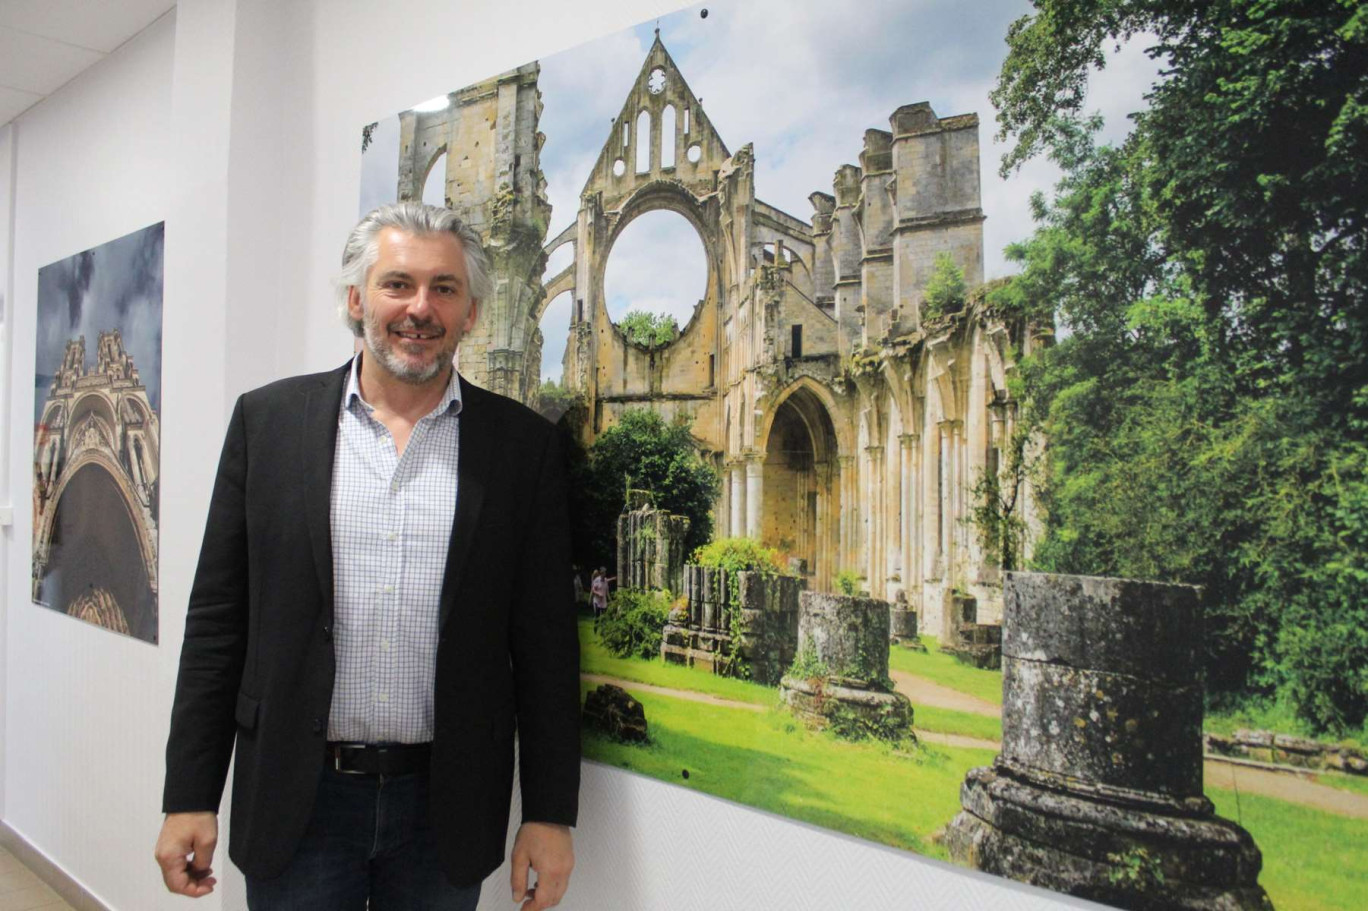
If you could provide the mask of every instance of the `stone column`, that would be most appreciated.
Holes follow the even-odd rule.
[[[730,474],[731,503],[729,528],[731,536],[740,537],[745,535],[746,491],[744,472],[744,463],[733,464]]]
[[[745,466],[746,494],[745,523],[746,536],[759,541],[762,536],[763,476],[763,456],[753,455],[748,460]]]
[[[920,580],[920,567],[917,561],[918,549],[914,544],[919,531],[916,508],[918,479],[914,468],[919,437],[915,434],[904,434],[899,437],[901,466],[902,521],[901,560],[903,585],[909,606],[915,608],[921,603]]]
[[[800,649],[811,642],[818,660],[826,664],[833,675],[864,681],[881,681],[888,677],[890,622],[890,604],[880,599],[824,593],[802,592],[799,600],[800,606],[797,635]]]
[[[888,674],[891,607],[887,600],[803,591],[799,596],[799,614],[797,626],[797,647],[799,654],[806,652],[826,669],[813,677],[786,675],[780,680],[780,697],[801,719],[820,726],[831,725],[839,736],[871,736],[894,741],[910,736],[913,717],[912,705],[905,695],[890,690]]]
[[[839,456],[837,460],[839,467],[837,482],[840,490],[839,545],[832,576],[856,564],[856,518],[858,514],[856,496],[858,487],[857,482],[856,459],[852,456]]]
[[[948,827],[945,841],[953,859],[988,872],[1125,909],[1272,909],[1257,881],[1262,856],[1245,829],[1217,817],[1202,788],[1201,590],[1190,586],[1088,577],[1009,572],[1005,583],[1003,747],[992,768],[971,769],[960,793],[963,810]]]
[[[885,596],[886,562],[884,558],[885,548],[884,481],[884,447],[879,444],[866,447],[868,471],[866,505],[868,518],[868,538],[866,544],[866,573],[869,590],[872,594],[881,597]]]

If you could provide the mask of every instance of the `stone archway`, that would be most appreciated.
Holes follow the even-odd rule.
[[[761,539],[791,556],[805,560],[818,589],[825,589],[837,570],[839,526],[841,507],[838,435],[828,410],[816,394],[804,386],[798,386],[774,410],[766,437],[762,474]]]
[[[154,572],[149,570],[147,543],[139,514],[120,475],[102,458],[91,458],[74,467],[53,500],[50,513],[44,517],[45,560],[36,568],[36,600],[54,609],[151,642],[157,641],[157,606]]]

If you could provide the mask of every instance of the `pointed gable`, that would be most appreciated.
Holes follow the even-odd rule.
[[[680,182],[698,197],[713,192],[716,173],[730,154],[703,111],[702,107],[664,46],[658,32],[582,192],[582,198],[602,191],[604,209],[614,209],[641,186],[662,179]]]

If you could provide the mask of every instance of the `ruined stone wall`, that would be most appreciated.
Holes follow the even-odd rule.
[[[400,115],[400,157],[397,199],[420,199],[429,170],[445,152],[445,202],[481,235],[490,257],[495,290],[490,300],[481,301],[477,325],[463,340],[458,358],[461,374],[476,384],[524,402],[540,374],[540,351],[533,351],[536,316],[544,292],[540,281],[546,258],[542,251],[550,214],[538,158],[544,137],[538,132],[541,104],[537,81],[540,67],[533,63],[450,94],[448,108],[435,112],[406,111]]]
[[[657,509],[650,502],[647,491],[629,491],[629,503],[640,504],[620,515],[617,525],[618,556],[617,561],[617,583],[619,587],[639,589],[662,589],[679,595],[684,589],[683,571],[687,557],[685,542],[690,525],[688,518]]]
[[[981,303],[924,326],[920,303],[938,252],[949,252],[972,289],[983,279],[978,122],[976,114],[939,117],[926,102],[898,107],[884,129],[867,129],[858,162],[836,166],[831,186],[810,194],[813,212],[806,222],[755,197],[755,151],[748,145],[730,153],[657,36],[581,194],[577,224],[553,242],[575,242],[576,262],[555,288],[573,287],[576,303],[565,374],[591,404],[586,445],[630,408],[651,407],[670,419],[681,415],[723,476],[714,518],[718,535],[755,537],[807,561],[813,586],[827,588],[837,570],[855,570],[876,598],[902,597],[926,629],[940,630],[948,596],[961,591],[978,600],[980,619],[996,623],[1001,611],[1000,575],[983,553],[967,520],[973,507],[972,488],[1005,435],[1010,351],[1028,347],[1031,339],[1014,337]],[[605,313],[603,269],[613,241],[633,217],[656,208],[676,211],[697,228],[708,258],[709,279],[702,301],[679,341],[652,352],[628,343]],[[668,163],[659,117],[666,107],[689,112],[689,128],[676,133],[674,163]],[[807,442],[788,440],[794,416],[780,417],[787,403],[797,403]],[[648,111],[652,130],[639,136],[637,116]],[[648,167],[638,170],[636,151],[649,143]],[[801,352],[795,347],[794,327],[801,327]],[[797,450],[811,463],[792,465]]]
[[[793,660],[798,646],[799,598],[805,587],[804,579],[745,571],[730,573],[725,570],[689,565],[684,569],[684,590],[688,606],[686,616],[675,618],[663,630],[662,657],[667,661],[708,669],[717,673],[745,677],[767,685],[776,685]]]

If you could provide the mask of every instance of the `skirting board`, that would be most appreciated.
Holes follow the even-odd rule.
[[[6,823],[0,821],[0,843],[51,888],[69,905],[76,911],[112,911],[91,894],[68,874]]]

